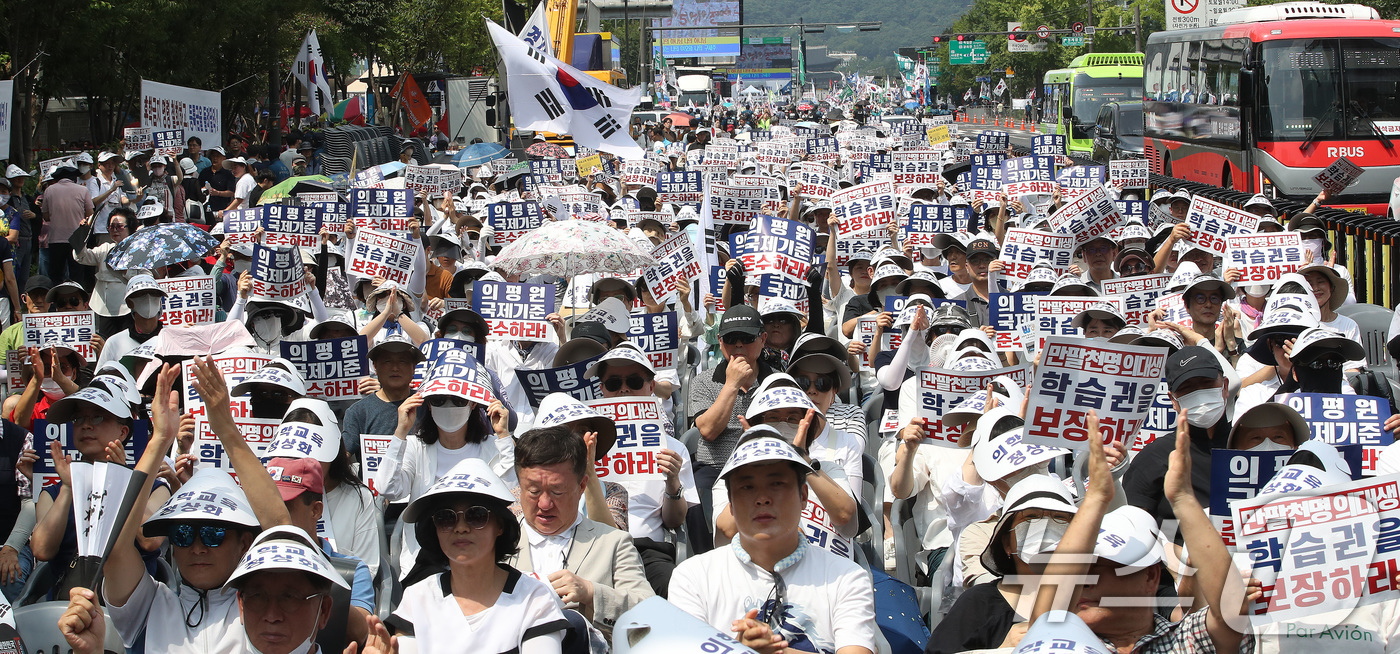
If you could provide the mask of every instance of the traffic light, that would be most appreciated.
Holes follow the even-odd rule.
[[[936,45],[940,44],[942,40],[942,36],[934,36],[933,39],[933,43]]]
[[[956,35],[956,40],[960,42],[964,41],[965,39],[965,35],[961,34],[957,34],[959,35]]]

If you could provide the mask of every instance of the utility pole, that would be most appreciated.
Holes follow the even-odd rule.
[[[1087,0],[1087,17],[1085,23],[1086,26],[1094,26],[1096,25],[1093,12],[1093,0]],[[1092,41],[1086,38],[1087,51],[1092,53],[1094,50]]]
[[[1141,40],[1141,6],[1135,3],[1134,7],[1135,25],[1134,23],[1135,43],[1135,52],[1143,52]]]

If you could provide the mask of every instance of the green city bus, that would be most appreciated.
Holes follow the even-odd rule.
[[[1144,60],[1143,53],[1091,53],[1079,56],[1072,60],[1068,68],[1049,71],[1045,74],[1043,87],[1040,93],[1040,120],[1038,128],[1042,133],[1067,134],[1067,153],[1087,156],[1093,149],[1094,126],[1100,107],[1107,102],[1136,102],[1142,99]]]

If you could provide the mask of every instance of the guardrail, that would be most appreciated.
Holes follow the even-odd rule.
[[[1352,275],[1357,302],[1377,304],[1388,308],[1395,307],[1400,295],[1396,290],[1400,285],[1400,222],[1372,214],[1361,214],[1338,209],[1320,208],[1314,213],[1325,226],[1336,254],[1336,260],[1344,265]],[[1174,190],[1185,189],[1192,194],[1240,208],[1252,195],[1245,193],[1153,174],[1150,181],[1153,190],[1160,188]],[[1306,204],[1289,200],[1273,200],[1283,221],[1304,211]]]

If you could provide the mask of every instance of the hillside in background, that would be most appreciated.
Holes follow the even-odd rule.
[[[748,24],[759,23],[795,23],[801,18],[808,22],[883,21],[880,32],[858,32],[841,33],[829,28],[826,33],[805,35],[810,45],[827,45],[830,52],[854,52],[869,62],[861,66],[863,72],[878,72],[879,67],[884,66],[894,73],[894,48],[928,45],[933,34],[940,33],[966,12],[972,1],[968,0],[868,0],[816,3],[805,0],[744,0],[744,22]],[[745,30],[745,36],[797,36],[797,29]]]

